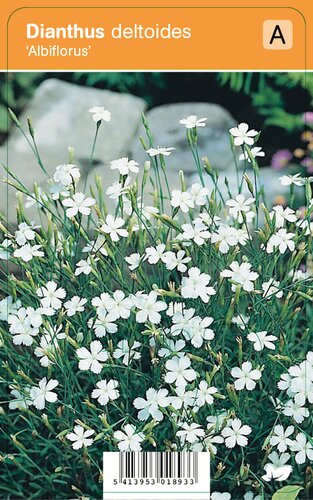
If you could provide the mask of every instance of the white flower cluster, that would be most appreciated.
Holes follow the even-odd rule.
[[[313,352],[309,351],[306,356],[306,360],[296,365],[291,366],[286,373],[283,373],[280,380],[277,385],[280,390],[284,391],[289,398],[287,402],[282,405],[282,413],[287,416],[292,418],[296,423],[301,424],[310,414],[309,409],[305,406],[313,403]]]
[[[25,381],[11,380],[10,410],[27,410],[31,406],[41,411],[56,402],[84,417],[84,421],[72,419],[62,431],[74,450],[91,446],[99,439],[122,451],[148,449],[150,445],[182,450],[207,451],[219,457],[218,476],[229,466],[228,459],[237,460],[231,449],[246,448],[245,455],[239,451],[239,467],[256,468],[254,475],[267,481],[287,479],[293,468],[287,463],[292,457],[299,466],[313,460],[312,440],[306,426],[313,401],[313,353],[303,349],[302,329],[309,338],[312,328],[301,315],[304,301],[312,298],[312,267],[305,254],[312,246],[312,202],[303,217],[291,206],[275,205],[270,211],[264,206],[265,223],[259,228],[259,197],[250,184],[251,197],[244,196],[241,189],[221,207],[203,181],[169,191],[161,200],[154,194],[153,206],[144,205],[145,176],[153,172],[156,192],[160,174],[165,172],[165,158],[172,154],[174,147],[151,147],[147,151],[149,162],[144,168],[143,180],[132,181],[130,175],[139,173],[141,165],[127,156],[111,161],[110,166],[119,178],[104,191],[115,208],[79,191],[80,171],[72,162],[57,166],[53,179],[52,192],[33,195],[40,206],[51,206],[53,222],[48,232],[28,221],[20,222],[15,232],[6,231],[0,247],[0,258],[16,263],[25,273],[24,286],[16,279],[10,280],[9,295],[0,301],[0,320],[6,330],[3,337],[18,350],[18,356],[27,357],[36,368]],[[252,163],[265,154],[255,144],[259,133],[242,123],[230,130],[232,146],[242,148],[241,160]],[[195,147],[197,128],[205,126],[206,119],[191,115],[179,121],[185,128],[191,148]],[[111,114],[101,106],[89,109],[98,130],[102,122],[110,122]],[[229,493],[216,491],[211,494],[212,500],[232,498]],[[243,499],[259,500],[260,496],[251,492],[252,480]],[[65,388],[69,371],[73,385],[71,398]],[[80,400],[75,409],[75,391],[80,391]],[[288,338],[292,336],[295,347],[288,349]],[[259,426],[264,410],[268,416]],[[256,453],[263,455],[256,466]],[[266,447],[259,441],[267,437]],[[91,235],[91,221],[96,224]]]

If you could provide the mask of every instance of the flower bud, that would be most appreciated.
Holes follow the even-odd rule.
[[[28,116],[27,119],[28,129],[30,134],[33,139],[34,139],[35,135],[34,130],[32,124],[32,120],[31,116]]]

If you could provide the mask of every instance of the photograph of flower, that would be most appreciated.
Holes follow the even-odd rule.
[[[0,497],[7,499],[102,499],[103,451],[206,451],[211,457],[211,500],[313,500],[313,194],[313,74],[293,73],[14,73],[6,75],[9,126],[1,128],[1,166],[0,236],[1,468]]]

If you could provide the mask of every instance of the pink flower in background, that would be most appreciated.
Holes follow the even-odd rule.
[[[303,119],[306,124],[313,124],[313,111],[308,111],[303,114]]]
[[[290,150],[286,149],[281,149],[276,152],[272,157],[271,162],[271,166],[275,169],[280,170],[286,167],[289,163],[293,156]]]
[[[303,167],[307,168],[307,172],[309,173],[313,173],[313,158],[309,157],[305,157],[300,163]]]

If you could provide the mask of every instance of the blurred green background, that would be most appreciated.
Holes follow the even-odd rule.
[[[185,102],[207,102],[220,104],[230,112],[238,122],[245,121],[255,128],[262,130],[262,145],[270,155],[279,149],[288,147],[291,151],[300,146],[300,134],[304,127],[303,113],[312,109],[313,91],[313,74],[299,73],[173,73],[148,72],[94,73],[78,72],[74,73],[1,73],[0,78],[0,143],[5,140],[7,132],[7,104],[19,115],[39,84],[47,78],[58,78],[72,83],[134,94],[145,99],[150,108],[164,103]]]

